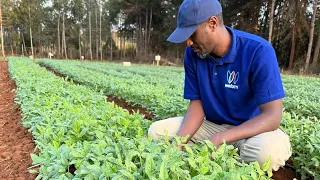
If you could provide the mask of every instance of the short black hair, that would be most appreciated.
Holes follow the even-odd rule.
[[[224,24],[223,19],[223,15],[224,14],[220,13],[216,15],[218,21],[221,26],[225,25]]]

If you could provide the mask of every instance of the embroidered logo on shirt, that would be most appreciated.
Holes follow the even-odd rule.
[[[238,85],[235,84],[238,82],[239,78],[239,72],[235,72],[235,71],[230,72],[230,70],[228,70],[227,75],[227,80],[228,84],[225,84],[225,87],[228,88],[233,89],[237,89],[239,88]]]

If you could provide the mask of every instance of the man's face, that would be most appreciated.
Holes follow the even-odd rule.
[[[203,59],[209,57],[210,54],[212,50],[212,47],[213,43],[210,39],[209,32],[209,30],[207,26],[207,22],[200,24],[199,26],[193,34],[188,38],[186,42],[188,47],[189,45],[193,50],[193,51],[197,53],[199,57]]]

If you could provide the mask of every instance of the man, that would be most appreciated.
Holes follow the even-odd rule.
[[[275,53],[270,43],[257,36],[226,27],[223,23],[221,4],[216,0],[185,0],[180,7],[178,17],[178,27],[167,40],[174,43],[187,42],[187,47],[184,58],[185,76],[184,98],[191,100],[188,109],[184,117],[171,118],[153,123],[149,130],[149,134],[155,139],[165,135],[166,130],[171,138],[175,135],[182,136],[190,135],[187,143],[191,144],[198,141],[209,140],[217,147],[225,141],[239,149],[241,159],[245,162],[258,161],[261,166],[271,155],[271,168],[276,172],[292,154],[289,138],[283,130],[279,128],[282,117],[282,100],[285,96]]]

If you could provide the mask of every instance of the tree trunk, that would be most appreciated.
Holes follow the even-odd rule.
[[[139,32],[140,34],[139,28],[136,28],[136,32],[137,36],[136,41],[136,48],[135,51],[136,49],[136,54],[138,54],[139,50]],[[138,19],[138,15],[136,18],[136,23],[139,24],[138,21],[139,23]]]
[[[1,33],[1,43],[2,57],[5,61],[6,58],[4,48],[4,41],[3,32],[3,28],[2,24],[3,26],[2,21],[2,1],[0,0],[0,19]]]
[[[112,32],[111,30],[110,44],[110,52],[111,56],[110,54],[111,60],[112,62],[113,58],[113,43]]]
[[[41,28],[39,25],[38,30],[39,37],[38,42],[38,47],[39,51],[38,51],[40,54],[40,56],[43,56],[43,49],[41,41],[41,36],[42,38],[41,32]]]
[[[89,10],[88,14],[89,12],[89,46],[90,60],[93,60],[92,49],[92,35],[91,28],[92,30],[91,25],[91,6],[89,3],[89,8],[90,6]],[[89,2],[90,4],[90,1]]]
[[[151,35],[152,21],[152,16],[153,12],[151,7],[150,13],[149,26],[149,27],[148,41],[147,42],[149,46]]]
[[[22,57],[26,56],[24,54],[24,46],[25,45],[21,44],[21,47]]]
[[[126,41],[127,43],[127,39],[125,36],[124,38],[123,44],[124,48],[124,58],[126,58],[126,53],[127,55],[126,51],[127,49],[127,45]]]
[[[29,24],[30,28],[29,26],[30,32],[30,37],[31,49],[31,53],[33,54],[31,54],[33,57],[31,58],[34,58],[34,52],[33,45],[32,28],[31,23],[31,15],[30,10],[31,12],[30,7],[30,3],[28,8],[29,10],[29,14],[28,12],[29,16]]]
[[[137,44],[139,47],[139,51],[143,52],[142,51],[143,49],[142,42],[143,38],[142,37],[142,22],[141,15],[139,15],[139,35],[138,44]]]
[[[289,64],[289,70],[292,71],[293,69],[293,65],[295,53],[296,39],[296,31],[295,33],[296,29],[296,22],[293,27],[292,34],[292,39],[291,50]]]
[[[99,1],[99,27],[100,25],[99,30],[99,41],[100,47],[99,45],[100,49],[100,59],[102,62],[103,58],[103,49],[102,45],[103,47],[102,42],[102,17],[101,6],[100,8],[101,4],[100,0]]]
[[[58,56],[60,59],[61,53],[61,49],[60,34],[60,12],[58,12],[58,21],[57,30],[58,36],[57,34],[58,38]]]
[[[24,52],[23,55],[25,53],[28,57],[28,54],[26,50],[25,38],[24,37],[23,32],[21,32],[23,44],[23,48]]]
[[[275,0],[271,0],[269,0],[269,4],[270,2],[271,1],[271,5],[270,3],[269,5],[270,9],[269,26],[269,35],[268,40],[271,44],[272,42],[272,38],[273,28],[274,16],[274,12]]]
[[[309,40],[307,55],[306,60],[305,68],[305,72],[309,72],[308,71],[310,60],[311,54],[313,42],[314,32],[315,21],[317,12],[317,4],[318,0],[314,0],[313,9],[313,14],[311,22],[311,26]]]
[[[68,59],[67,52],[66,42],[65,29],[65,13],[63,13],[63,40],[64,48],[65,58]]]
[[[122,50],[122,40],[121,36],[117,37],[119,38],[119,45],[118,58],[119,59],[121,60],[122,58],[122,52],[121,54]]]
[[[89,1],[89,12],[88,10],[89,16],[89,46],[90,60],[92,61],[93,60],[92,53],[92,36],[91,32],[92,34],[91,29],[91,1]]]
[[[81,48],[81,25],[79,28],[79,58],[80,60],[82,55]]]
[[[317,66],[319,58],[320,46],[320,27],[319,25],[318,38],[317,42],[314,52],[313,63],[312,65],[314,70]]]
[[[97,34],[98,30],[98,15],[97,10],[98,12],[97,8],[97,4],[96,3],[95,12],[95,34],[96,48],[96,58],[94,59],[98,60],[99,58],[99,51],[98,36],[98,32]]]
[[[145,26],[144,41],[144,50],[146,54],[148,50],[147,49],[148,44],[147,46],[148,32],[148,9],[146,9],[145,16]]]

